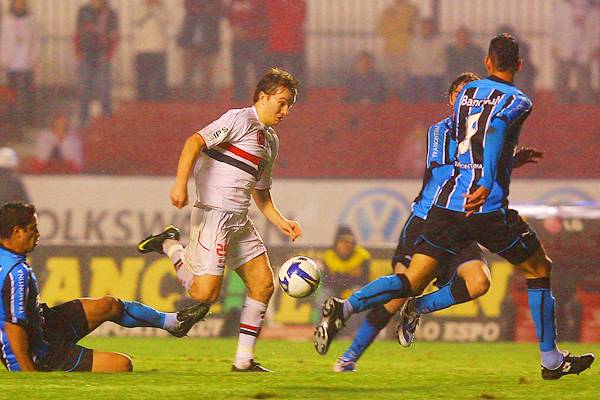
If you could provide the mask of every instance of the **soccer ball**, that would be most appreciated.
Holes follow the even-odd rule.
[[[304,256],[298,256],[288,259],[282,266],[278,275],[279,283],[284,292],[295,298],[303,298],[313,293],[318,287],[320,280],[320,272],[315,262],[309,258]]]

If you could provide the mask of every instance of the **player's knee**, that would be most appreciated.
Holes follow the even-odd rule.
[[[123,305],[120,300],[115,297],[106,295],[100,298],[100,306],[102,309],[102,315],[106,316],[109,321],[122,315],[123,309]]]
[[[119,353],[117,353],[115,358],[114,361],[115,369],[119,372],[132,372],[133,370],[133,365],[132,361],[129,356]]]
[[[479,274],[472,277],[471,276],[467,282],[468,291],[472,299],[477,298],[485,294],[489,289],[491,284],[490,279],[487,275],[483,274]]]
[[[248,287],[248,295],[255,299],[259,299],[266,303],[270,300],[274,291],[274,285],[272,279],[265,279],[258,282],[254,283]]]
[[[192,299],[199,303],[203,303],[212,304],[218,301],[219,293],[219,288],[207,288],[194,282],[190,288],[188,293]]]

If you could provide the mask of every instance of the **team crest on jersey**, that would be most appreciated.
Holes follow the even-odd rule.
[[[266,142],[265,135],[265,131],[263,130],[258,130],[257,133],[257,141],[260,146],[264,147]]]

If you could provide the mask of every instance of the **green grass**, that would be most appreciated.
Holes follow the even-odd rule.
[[[411,399],[600,399],[598,384],[600,368],[593,368],[579,376],[567,376],[558,381],[543,381],[540,376],[537,346],[532,344],[495,343],[491,344],[417,343],[410,349],[404,349],[392,341],[378,341],[363,358],[356,373],[338,374],[330,371],[336,356],[343,351],[348,341],[335,342],[326,357],[317,356],[310,342],[262,341],[258,348],[258,361],[278,372],[271,374],[236,374],[229,371],[236,344],[234,339],[108,338],[88,338],[81,344],[101,350],[111,350],[125,352],[133,357],[135,372],[131,374],[44,373],[16,373],[0,372],[0,399],[176,399],[187,400],[200,399]],[[594,351],[600,354],[600,345],[565,344],[564,347],[576,353]]]

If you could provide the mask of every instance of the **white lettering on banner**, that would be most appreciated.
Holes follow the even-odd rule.
[[[415,333],[417,340],[430,341],[435,341],[440,340],[444,341],[465,342],[483,341],[488,342],[496,341],[500,339],[501,329],[499,322],[494,321],[484,322],[476,322],[442,321],[437,320],[433,321],[428,321],[420,325]]]
[[[150,233],[162,230],[166,225],[176,224],[184,235],[189,231],[189,207],[179,211],[171,206],[168,195],[172,182],[172,177],[45,176],[25,176],[25,184],[39,213],[42,244],[93,245],[133,245]],[[339,223],[350,224],[364,245],[394,247],[406,218],[410,212],[410,202],[419,194],[422,180],[347,180],[279,179],[275,177],[271,191],[275,202],[285,215],[301,222],[304,236],[293,244],[267,221],[256,208],[251,208],[250,214],[259,232],[268,245],[315,246],[330,246]],[[511,185],[511,204],[543,201],[551,204],[600,202],[600,180],[514,180]],[[194,201],[194,189],[189,185],[190,203]]]

